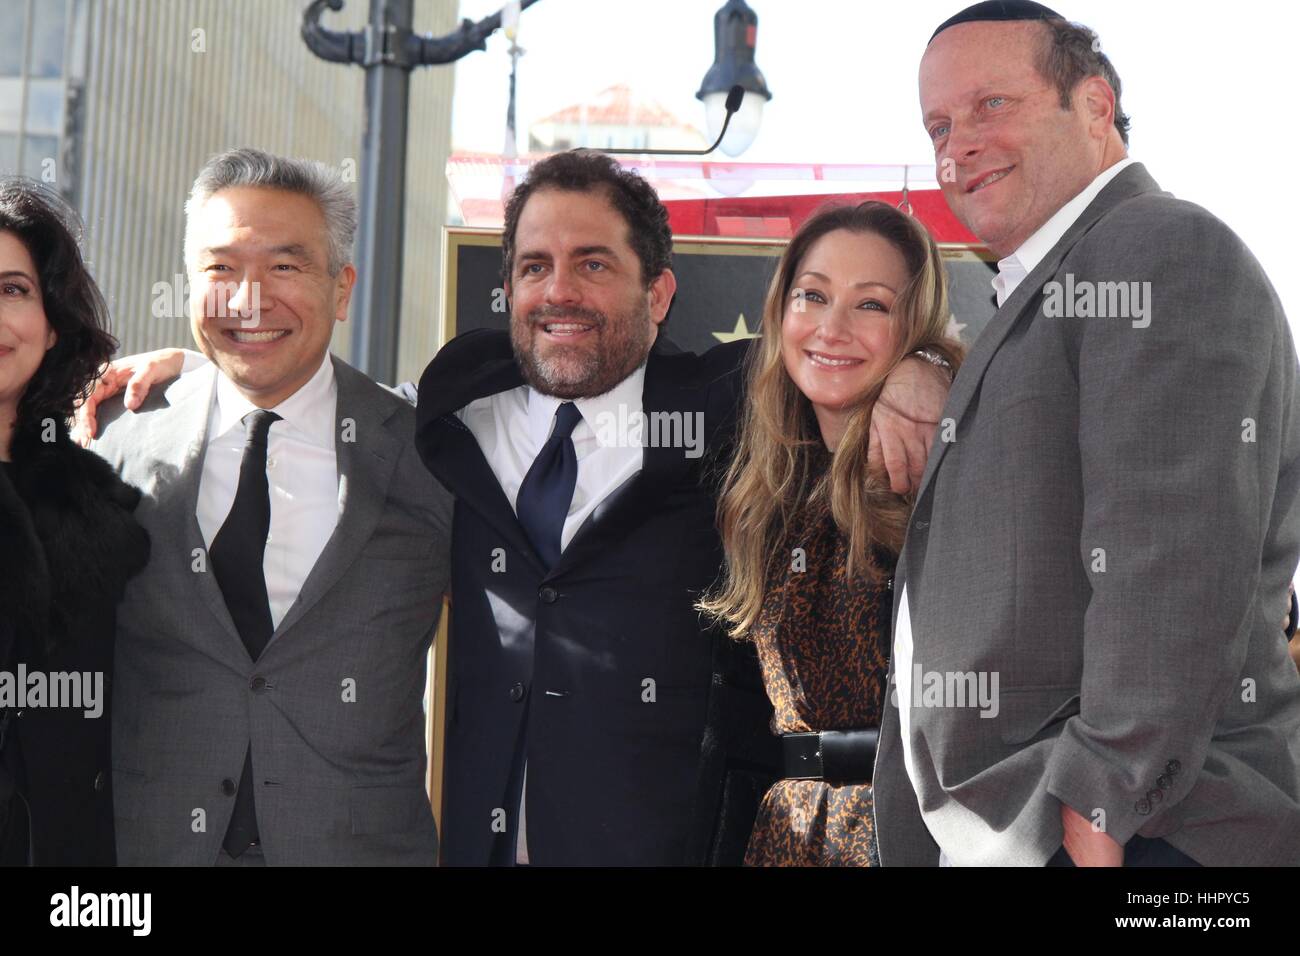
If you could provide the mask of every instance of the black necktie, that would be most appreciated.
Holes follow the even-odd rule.
[[[266,473],[268,433],[272,424],[281,418],[274,413],[259,408],[244,417],[245,439],[236,494],[230,512],[209,548],[208,556],[227,607],[251,659],[257,661],[274,633],[263,569],[264,552],[270,525],[270,503]],[[237,857],[259,840],[255,808],[250,745],[247,751],[232,816],[223,844],[231,857]]]
[[[558,562],[561,552],[561,535],[573,497],[577,475],[577,461],[571,434],[583,417],[573,402],[564,402],[557,408],[553,431],[533,462],[520,487],[516,501],[517,516],[548,570]]]

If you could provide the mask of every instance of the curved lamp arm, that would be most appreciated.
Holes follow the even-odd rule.
[[[371,43],[372,29],[342,33],[323,27],[319,20],[326,7],[335,12],[342,11],[344,0],[312,0],[304,10],[301,36],[310,50],[323,60],[368,66],[384,63],[410,69],[416,66],[443,64],[458,60],[473,51],[485,49],[487,37],[500,28],[502,16],[500,11],[476,22],[464,18],[456,30],[444,36],[422,35],[389,26],[379,42]],[[521,11],[531,6],[538,0],[521,0]]]

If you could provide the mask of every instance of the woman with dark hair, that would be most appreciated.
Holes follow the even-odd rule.
[[[963,354],[961,344],[949,336],[945,273],[937,248],[921,223],[883,202],[824,209],[803,223],[784,252],[766,298],[760,340],[748,355],[746,404],[737,451],[725,478],[718,514],[727,563],[720,588],[700,606],[726,623],[733,637],[755,641],[784,754],[787,778],[776,782],[763,799],[746,854],[746,865],[868,865],[874,862],[871,778],[890,648],[891,578],[913,502],[893,492],[878,462],[867,460],[872,412],[888,373],[905,357],[919,351],[955,372]]]
[[[115,630],[115,610],[128,579],[148,561],[148,537],[132,516],[140,494],[120,481],[106,462],[70,441],[66,425],[77,399],[85,395],[117,345],[107,330],[107,307],[80,255],[76,216],[56,194],[29,180],[0,178],[0,864],[111,865],[115,862],[111,794],[109,687]]]

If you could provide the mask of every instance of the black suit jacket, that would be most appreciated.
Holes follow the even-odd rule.
[[[115,862],[110,756],[110,707],[116,608],[129,578],[143,569],[149,554],[149,539],[132,515],[140,493],[122,482],[102,458],[73,444],[60,425],[52,443],[32,429],[21,429],[14,437],[12,479],[0,468],[0,669],[14,673],[20,665],[32,672],[102,674],[102,713],[88,718],[85,707],[0,707],[0,863],[51,865],[68,866],[111,865]]]
[[[455,495],[442,862],[454,865],[511,864],[514,860],[520,790],[527,765],[526,826],[530,862],[541,865],[662,865],[740,862],[760,797],[776,775],[770,715],[752,646],[731,641],[693,608],[695,600],[717,580],[722,558],[715,522],[714,484],[734,433],[744,344],[721,346],[701,356],[679,351],[660,337],[647,360],[643,410],[704,414],[704,456],[690,459],[682,448],[645,448],[644,469],[604,501],[578,531],[553,569],[544,569],[472,434],[454,414],[472,401],[523,385],[506,332],[479,330],[460,335],[438,353],[420,382],[417,446],[433,474]]]

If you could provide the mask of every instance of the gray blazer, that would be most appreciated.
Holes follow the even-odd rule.
[[[264,855],[270,865],[435,864],[437,837],[425,786],[424,695],[427,656],[449,574],[450,497],[421,464],[412,443],[415,409],[335,357],[340,523],[256,666],[250,659],[210,572],[195,511],[216,375],[212,364],[156,389],[137,414],[124,413],[119,400],[101,413],[103,428],[95,449],[144,494],[136,516],[152,536],[151,563],[132,583],[118,615],[113,717],[113,753],[117,847],[122,865],[211,865],[217,860],[249,741],[256,775],[255,800]]]
[[[1296,353],[1280,303],[1254,257],[1228,228],[1201,208],[1164,194],[1139,163],[1118,174],[1001,308],[976,343],[954,384],[944,414],[956,431],[935,441],[898,566],[896,595],[906,586],[913,624],[914,674],[891,674],[875,774],[875,814],[884,865],[935,865],[937,832],[958,862],[1042,865],[1061,844],[1060,801],[1082,812],[1122,844],[1135,835],[1160,837],[1204,865],[1300,863],[1300,677],[1287,655],[1278,615],[1300,555],[1300,412]],[[904,766],[895,679],[916,682],[919,667],[923,686],[936,674],[998,675],[997,716],[985,717],[954,695],[914,701],[909,716],[923,754],[915,790]],[[1050,317],[1059,302],[1050,280],[1079,295],[1080,282],[1150,282],[1150,318]]]

